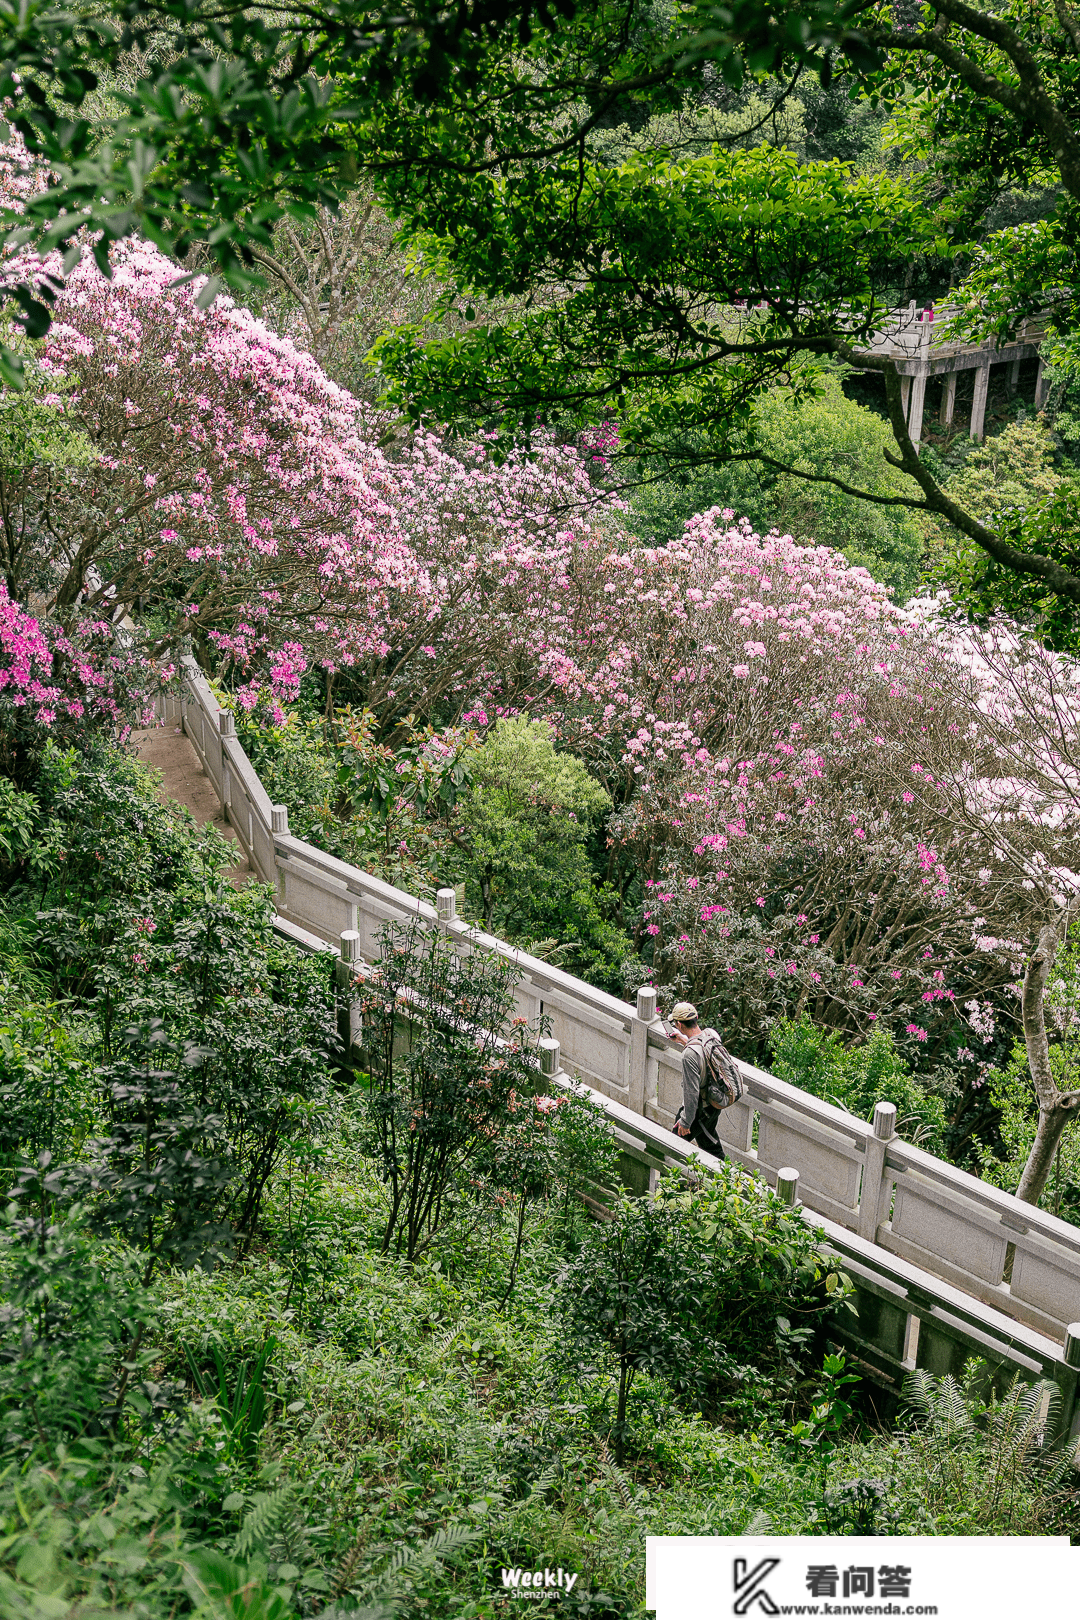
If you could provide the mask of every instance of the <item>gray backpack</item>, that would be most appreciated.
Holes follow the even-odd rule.
[[[741,1099],[744,1093],[744,1086],[740,1070],[721,1040],[717,1032],[711,1028],[703,1031],[700,1042],[702,1053],[702,1065],[701,1098],[711,1108],[722,1111]]]

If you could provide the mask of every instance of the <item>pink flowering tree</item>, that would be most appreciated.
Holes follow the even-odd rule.
[[[69,277],[38,355],[39,407],[62,423],[78,453],[31,459],[4,483],[6,571],[12,597],[36,600],[69,636],[83,619],[139,622],[146,658],[160,664],[190,635],[205,662],[233,670],[244,703],[294,696],[305,669],[321,664],[347,700],[371,709],[381,725],[415,711],[450,715],[487,703],[527,707],[551,685],[550,654],[563,645],[573,550],[595,543],[596,508],[617,509],[590,480],[590,459],[554,443],[497,467],[483,444],[451,456],[432,435],[412,436],[389,457],[377,445],[389,424],[326,377],[313,359],[223,297],[202,310],[196,285],[175,287],[175,266],[146,243],[119,247],[109,282],[87,261]]]
[[[0,456],[3,562],[10,595],[56,621],[69,637],[83,620],[138,623],[147,659],[165,664],[190,634],[204,662],[229,671],[246,705],[294,696],[305,669],[321,664],[344,699],[371,710],[382,727],[412,712],[448,716],[489,707],[528,708],[548,691],[566,639],[574,551],[595,542],[597,508],[608,523],[618,507],[592,484],[607,439],[579,452],[553,443],[497,466],[484,443],[452,455],[429,433],[395,436],[391,453],[379,447],[393,426],[328,378],[312,357],[223,296],[202,309],[199,282],[177,287],[176,266],[150,245],[133,240],[116,247],[111,281],[87,257],[65,280],[48,337],[36,351],[31,394],[37,414],[32,455]],[[30,183],[16,140],[0,150],[0,193],[17,209]],[[42,423],[62,442],[47,456]]]
[[[64,625],[82,612],[107,612],[111,619],[143,610],[153,628],[147,653],[160,657],[185,632],[245,664],[259,657],[286,691],[313,648],[327,646],[381,588],[382,598],[410,576],[410,558],[392,524],[386,463],[365,433],[359,405],[325,378],[313,360],[223,299],[203,311],[193,287],[174,288],[175,267],[153,248],[132,243],[118,253],[111,283],[87,263],[70,276],[39,362],[63,384],[65,414],[97,453],[89,466],[70,468],[56,487],[36,491],[52,512],[50,608]]]
[[[957,786],[1002,779],[1006,767],[994,736],[980,725],[980,698],[930,627],[899,615],[870,577],[827,549],[799,547],[783,536],[760,537],[715,511],[693,521],[677,545],[576,555],[574,581],[589,584],[571,621],[551,703],[565,734],[621,782],[623,805],[611,829],[646,885],[638,939],[651,953],[657,982],[712,1007],[744,1051],[759,1049],[772,1019],[802,1010],[853,1039],[885,1024],[917,1061],[931,1062],[968,1022],[964,1008],[1014,981],[1037,899],[1025,876],[1040,835],[1016,817],[1003,844],[1000,816],[963,820]]]
[[[24,776],[47,735],[62,743],[71,741],[98,727],[123,725],[131,711],[130,662],[122,657],[101,657],[102,647],[109,646],[108,626],[82,623],[78,637],[68,638],[55,626],[26,613],[9,595],[5,581],[0,580],[0,769],[18,780]]]
[[[339,640],[333,678],[340,695],[371,710],[384,727],[398,714],[485,727],[500,716],[562,709],[564,672],[575,669],[580,625],[596,609],[595,574],[617,543],[621,505],[592,484],[589,456],[550,441],[539,443],[532,457],[519,456],[497,465],[485,443],[448,449],[433,433],[411,436],[389,463],[395,523],[407,542],[412,571],[405,587],[368,597],[360,620]]]
[[[926,628],[947,651],[943,685],[978,713],[971,732],[989,740],[993,768],[974,769],[970,761],[930,782],[924,770],[918,787],[925,814],[946,803],[961,840],[990,841],[996,858],[1010,869],[1027,903],[1028,927],[1018,931],[1027,960],[1016,988],[1020,997],[1020,1021],[1038,1118],[1033,1141],[1015,1192],[1023,1200],[1037,1203],[1045,1189],[1064,1130],[1080,1116],[1080,1090],[1058,1083],[1067,1067],[1056,1064],[1050,1047],[1063,1037],[1047,1016],[1046,995],[1058,954],[1080,907],[1080,663],[1027,638],[1005,619],[981,631],[949,618],[947,603],[930,602],[915,607]],[[1017,940],[990,940],[988,944],[1020,955]]]

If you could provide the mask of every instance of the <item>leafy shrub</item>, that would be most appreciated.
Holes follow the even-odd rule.
[[[818,1328],[844,1303],[851,1287],[835,1265],[823,1258],[808,1224],[766,1187],[731,1165],[687,1195],[676,1172],[666,1178],[657,1200],[620,1199],[609,1220],[597,1226],[559,1278],[561,1311],[569,1341],[584,1358],[606,1345],[617,1369],[617,1393],[613,1432],[620,1461],[625,1453],[628,1396],[635,1378],[642,1373],[660,1377],[710,1411],[737,1395],[748,1365],[769,1373],[774,1386],[790,1385]]]
[[[42,1615],[138,1613],[155,1616],[173,1614],[183,1601],[182,1570],[192,1539],[177,1515],[182,1503],[167,1459],[159,1459],[150,1473],[134,1460],[111,1456],[106,1447],[83,1441],[76,1447],[60,1447],[48,1464],[38,1463],[17,1478],[8,1470],[0,1484],[0,1609],[13,1620],[41,1620]]]
[[[835,1033],[816,1026],[805,1012],[797,1019],[779,1020],[772,1029],[772,1070],[777,1076],[865,1120],[871,1120],[877,1101],[891,1101],[897,1108],[897,1133],[934,1153],[942,1153],[946,1118],[942,1099],[919,1085],[894,1047],[890,1032],[880,1029],[861,1045],[846,1047]]]
[[[778,1378],[786,1371],[802,1371],[820,1333],[835,1310],[849,1309],[850,1284],[836,1260],[822,1254],[819,1237],[798,1211],[787,1206],[767,1185],[729,1164],[705,1180],[690,1201],[687,1214],[708,1279],[706,1328],[733,1358],[774,1369]]]
[[[621,963],[631,950],[628,937],[611,919],[616,895],[594,877],[588,850],[589,839],[611,808],[611,799],[578,758],[557,748],[547,723],[520,718],[497,720],[471,761],[471,787],[461,796],[454,821],[468,914],[479,918],[487,930],[536,950],[595,983],[619,988]]]
[[[642,1373],[662,1378],[682,1390],[692,1389],[717,1376],[724,1360],[703,1327],[705,1281],[691,1226],[679,1209],[650,1201],[636,1201],[623,1197],[608,1220],[600,1225],[559,1278],[568,1351],[585,1374],[595,1371],[586,1358],[606,1348],[615,1366],[616,1398],[612,1430],[617,1461],[623,1462],[626,1452],[627,1404],[633,1381]]]
[[[198,1064],[188,1065],[174,1050],[168,1062],[178,1079],[153,1081],[163,1136],[159,1148],[177,1131],[190,1147],[205,1141],[201,1203],[215,1187],[215,1219],[228,1221],[246,1246],[254,1234],[267,1182],[291,1143],[317,1138],[332,1112],[331,1068],[339,1055],[334,998],[326,958],[308,957],[273,938],[271,903],[265,891],[253,885],[241,895],[224,886],[195,894],[153,895],[154,910],[143,900],[95,969],[107,1057],[115,1059],[118,1027],[161,1019],[157,1036],[198,1049]],[[115,1121],[139,1109],[135,1091],[146,1085],[127,1069],[110,1075]],[[173,1103],[166,1105],[164,1089],[172,1088]]]
[[[168,1038],[159,1018],[149,1025],[129,1028],[125,1037],[129,1052],[103,1069],[102,1077],[111,1113],[111,1134],[93,1145],[102,1162],[87,1166],[87,1175],[96,1196],[94,1216],[100,1225],[123,1234],[144,1256],[144,1286],[161,1265],[188,1266],[232,1253],[232,1230],[217,1216],[225,1195],[238,1173],[221,1117],[200,1104],[192,1094],[200,1080],[184,1071],[200,1067],[209,1053]]]
[[[1050,427],[1042,416],[1034,420],[1017,420],[979,446],[969,445],[958,469],[942,469],[947,494],[978,519],[992,524],[1003,540],[1021,550],[1043,554],[1067,569],[1075,565],[1080,488],[1072,466],[1061,458]],[[954,603],[982,624],[1000,612],[1031,626],[1050,647],[1075,653],[1078,646],[1076,616],[1071,604],[1057,597],[1041,578],[1001,567],[980,548],[942,519],[932,523],[928,539],[928,576],[932,583],[948,590]]]
[[[52,751],[45,759],[36,788],[43,821],[51,828],[55,862],[43,879],[46,910],[36,912],[37,953],[50,966],[54,988],[92,1008],[93,1022],[83,1021],[82,1056],[47,1009],[39,1015],[32,1055],[12,1027],[0,1033],[0,1080],[10,1105],[0,1146],[12,1167],[27,1154],[76,1150],[93,1126],[103,1138],[87,1155],[101,1219],[148,1245],[146,1254],[186,1260],[228,1249],[232,1233],[251,1243],[268,1179],[289,1144],[316,1140],[332,1106],[331,1069],[338,1056],[334,995],[327,964],[276,942],[271,897],[255,884],[240,894],[220,880],[228,848],[213,828],[200,829],[158,800],[152,773],[123,755],[107,752],[84,759]],[[141,1061],[122,1032],[143,1026]],[[11,910],[27,899],[15,886],[9,897]],[[101,1062],[96,1075],[87,1059],[94,1046]],[[184,1060],[193,1048],[200,1049],[197,1066]]]
[[[39,809],[37,801],[32,793],[20,791],[9,777],[0,775],[0,876],[5,878],[33,861],[39,848],[37,832]]]
[[[404,722],[393,744],[379,740],[371,712],[337,709],[331,719],[313,716],[303,705],[271,716],[259,709],[246,711],[233,701],[238,733],[271,798],[287,806],[293,834],[412,893],[428,893],[438,881],[436,874],[452,856],[448,815],[467,779],[471,732],[439,733]]]
[[[235,858],[214,828],[196,828],[189,815],[159,800],[154,773],[117,749],[101,746],[87,756],[48,747],[31,788],[38,807],[33,844],[38,851],[36,867],[29,851],[11,869],[8,883],[20,879],[36,887],[41,904],[63,909],[69,905],[90,930],[94,916],[118,897],[131,898],[151,890],[173,891],[179,886],[217,874]]]
[[[57,1008],[32,1004],[13,1009],[0,1024],[0,1189],[10,1182],[11,1172],[47,1151],[55,1160],[76,1156],[100,1119],[100,1100],[95,1091],[93,1068],[84,1040],[60,1020]]]
[[[272,799],[289,807],[291,831],[321,848],[414,893],[427,893],[437,885],[464,886],[464,912],[486,928],[618,993],[631,942],[614,920],[620,897],[594,872],[590,851],[612,806],[609,796],[577,757],[558,748],[548,723],[524,718],[496,720],[483,739],[457,727],[438,733],[405,725],[393,746],[376,738],[371,714],[337,710],[331,724],[299,707],[275,720],[258,710],[248,713],[235,706],[239,734]]]
[[[994,514],[1008,508],[1035,506],[1055,493],[1063,481],[1054,471],[1055,447],[1051,434],[1043,421],[1031,419],[1010,423],[999,433],[989,436],[980,444],[966,444],[962,463],[947,478],[948,495],[979,521],[989,522]]]
[[[366,1049],[372,1054],[372,1075],[364,1099],[368,1142],[386,1188],[387,1206],[382,1249],[393,1246],[410,1260],[429,1246],[442,1227],[468,1203],[478,1204],[484,1193],[509,1196],[528,1167],[528,1130],[508,1135],[513,1113],[535,1085],[537,1066],[534,1039],[523,1020],[514,1017],[513,967],[506,959],[477,951],[460,957],[442,935],[418,923],[387,926],[380,935],[380,955],[374,971],[364,981],[360,1000]]]
[[[70,1200],[71,1176],[51,1168],[47,1153],[36,1170],[24,1172],[0,1232],[0,1269],[5,1303],[0,1308],[0,1412],[4,1450],[16,1453],[114,1427],[138,1364],[139,1347],[152,1314],[152,1303],[141,1282],[139,1257],[114,1242],[103,1241],[92,1232],[86,1208]]]

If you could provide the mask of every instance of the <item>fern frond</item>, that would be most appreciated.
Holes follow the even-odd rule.
[[[773,1531],[773,1522],[771,1517],[766,1511],[758,1509],[751,1518],[741,1534],[745,1536],[771,1535]]]
[[[988,1413],[990,1452],[990,1477],[996,1488],[1008,1485],[1039,1461],[1051,1427],[1060,1410],[1060,1395],[1055,1385],[1048,1381],[1033,1384],[1021,1383],[1017,1374],[1007,1393],[1000,1401],[993,1403]]]
[[[359,1537],[345,1554],[335,1573],[331,1589],[335,1598],[341,1597],[352,1584],[362,1554],[362,1544]]]
[[[1080,1438],[1064,1445],[1052,1456],[1045,1473],[1045,1484],[1052,1489],[1056,1489],[1064,1483],[1071,1471],[1080,1469]]]
[[[950,1374],[938,1379],[923,1369],[915,1369],[906,1376],[903,1386],[903,1399],[928,1426],[936,1437],[962,1443],[972,1441],[978,1436],[968,1403],[957,1380]]]
[[[446,1332],[432,1347],[432,1352],[435,1359],[440,1359],[460,1335],[463,1329],[463,1324],[458,1324]]]
[[[527,1500],[531,1500],[535,1498],[544,1496],[553,1485],[558,1477],[559,1467],[558,1463],[552,1463],[540,1473],[530,1488]]]
[[[603,1469],[613,1485],[624,1507],[629,1510],[634,1506],[632,1489],[628,1480],[613,1458],[605,1439],[600,1439],[599,1450]]]
[[[393,1557],[383,1573],[382,1580],[384,1584],[402,1572],[431,1562],[438,1563],[452,1552],[478,1539],[481,1531],[471,1526],[450,1526],[436,1532],[413,1549],[401,1548]]]
[[[290,1504],[294,1489],[290,1483],[273,1492],[263,1495],[257,1499],[255,1505],[246,1516],[235,1541],[232,1556],[236,1558],[248,1558],[254,1552],[263,1550],[278,1528]]]

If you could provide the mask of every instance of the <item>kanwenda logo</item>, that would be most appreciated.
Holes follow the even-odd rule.
[[[779,1566],[780,1558],[766,1556],[751,1568],[748,1561],[742,1558],[735,1558],[733,1566],[733,1583],[735,1598],[732,1612],[739,1617],[749,1615],[752,1610],[769,1615],[777,1615],[781,1610],[764,1586],[764,1580]]]
[[[501,1581],[504,1589],[510,1589],[514,1598],[549,1599],[569,1594],[579,1580],[579,1572],[566,1571],[560,1566],[554,1569],[545,1566],[536,1570],[523,1567],[501,1568]]]

